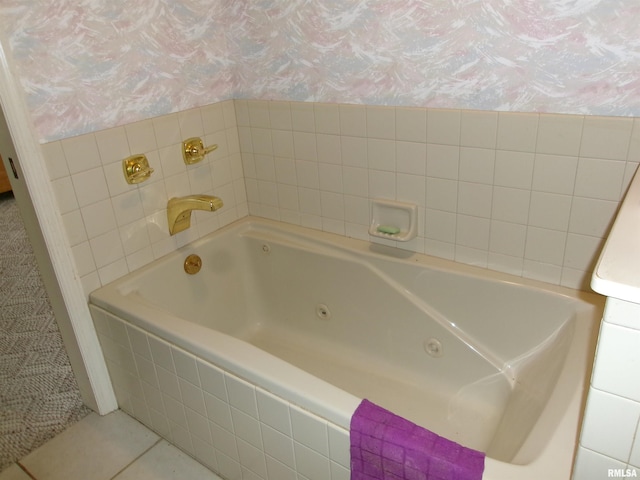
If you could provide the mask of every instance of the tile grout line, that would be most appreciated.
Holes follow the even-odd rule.
[[[157,441],[155,443],[145,450],[132,460],[114,475],[109,479],[112,480],[116,479],[116,478],[130,467],[143,456],[159,444],[164,440],[162,437],[159,437]],[[39,479],[35,479],[33,480],[37,480]]]

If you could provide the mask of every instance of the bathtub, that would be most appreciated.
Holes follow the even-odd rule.
[[[91,293],[90,307],[120,406],[226,478],[294,478],[297,472],[310,479],[348,479],[348,432],[351,415],[364,397],[440,435],[487,454],[484,478],[488,480],[570,479],[585,393],[603,304],[600,297],[380,245],[249,216]],[[196,253],[203,261],[197,274],[185,274],[185,257]]]

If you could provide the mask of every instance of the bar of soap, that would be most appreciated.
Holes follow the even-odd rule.
[[[392,235],[398,234],[400,231],[400,229],[396,227],[384,225],[381,225],[377,227],[377,231],[381,233]]]

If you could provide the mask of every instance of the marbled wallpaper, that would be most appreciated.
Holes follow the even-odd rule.
[[[246,98],[439,107],[490,110],[549,112],[640,117],[640,2],[636,0],[152,0],[56,0],[3,0],[0,6],[0,27],[16,65],[41,142],[59,139],[230,98]]]
[[[234,90],[234,62],[230,57],[227,37],[234,22],[234,1],[208,0],[54,0],[3,0],[0,4],[0,30],[4,35],[3,44],[8,45],[26,95],[35,126],[43,142],[81,134],[231,98]]]

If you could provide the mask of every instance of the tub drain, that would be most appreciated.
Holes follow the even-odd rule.
[[[262,250],[264,254],[269,254],[271,252],[271,248],[269,244],[263,244],[262,246]]]
[[[316,308],[316,315],[321,319],[325,320],[330,318],[331,317],[331,313],[328,307],[324,304],[318,304]]]
[[[441,343],[437,338],[431,338],[424,341],[424,348],[427,354],[435,358],[443,356],[443,351]]]

